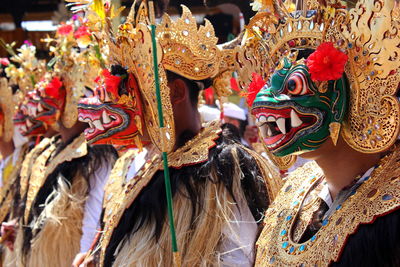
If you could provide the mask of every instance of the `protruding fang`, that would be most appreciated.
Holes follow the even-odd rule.
[[[106,111],[103,111],[102,116],[103,123],[107,124],[111,122],[111,120],[107,114]]]
[[[269,128],[268,124],[262,124],[264,125],[260,126],[260,131],[263,138],[271,137],[272,135],[272,131],[270,127]]]
[[[293,128],[298,127],[303,123],[301,119],[298,116],[296,112],[292,109],[290,114],[291,122],[291,127]]]
[[[90,121],[87,121],[89,125],[90,128],[95,128],[95,126],[92,121],[88,120]]]
[[[272,136],[272,131],[270,127],[268,125],[267,128],[267,136],[270,137]]]
[[[285,118],[279,118],[276,122],[279,129],[282,133],[282,134],[286,134]]]
[[[103,131],[104,129],[104,128],[101,122],[99,121],[101,120],[95,120],[93,123],[96,128]]]

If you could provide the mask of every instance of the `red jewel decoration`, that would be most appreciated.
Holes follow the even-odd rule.
[[[331,42],[326,42],[318,46],[317,50],[308,57],[306,63],[313,81],[323,81],[336,80],[340,79],[343,74],[345,65],[349,57],[346,54],[335,48]]]
[[[72,32],[73,28],[73,26],[69,24],[65,24],[61,26],[60,26],[57,31],[58,34],[63,35],[67,35]]]
[[[297,43],[293,40],[290,40],[288,43],[288,44],[290,47],[294,47],[296,44]]]
[[[263,88],[266,83],[259,74],[256,73],[252,73],[252,81],[249,85],[247,92],[242,94],[241,95],[247,98],[247,103],[249,107],[251,107],[259,91]]]
[[[119,86],[121,79],[121,77],[112,75],[107,69],[105,69],[102,71],[102,75],[103,75],[105,79],[106,91],[112,94],[115,98],[119,97],[119,93],[118,92]]]

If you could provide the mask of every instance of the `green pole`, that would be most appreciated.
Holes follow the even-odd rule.
[[[169,219],[170,229],[172,240],[172,248],[174,253],[178,252],[178,248],[177,244],[175,228],[174,223],[173,208],[171,187],[170,180],[170,176],[168,164],[168,157],[166,151],[162,151],[163,163],[164,169],[164,173],[166,192],[167,203]],[[164,127],[163,113],[161,97],[160,90],[159,73],[158,68],[158,62],[156,40],[156,27],[153,23],[151,26],[152,43],[153,57],[156,92],[158,111],[158,115],[159,123],[161,130],[162,134],[161,138],[164,145],[165,132],[163,131]]]

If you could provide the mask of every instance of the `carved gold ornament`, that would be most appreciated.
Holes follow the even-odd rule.
[[[56,151],[57,145],[56,143],[52,143],[36,160],[33,166],[29,183],[29,187],[27,193],[27,198],[25,206],[24,218],[24,222],[27,223],[29,219],[29,215],[33,204],[39,191],[45,182],[47,178],[61,163],[71,161],[74,159],[82,157],[87,154],[87,144],[83,133],[80,136],[76,138],[60,152],[54,156],[54,152]],[[54,157],[49,160],[53,155]]]
[[[6,78],[0,78],[0,111],[3,119],[0,123],[0,137],[3,141],[8,142],[12,139],[14,131],[13,117],[15,113],[16,109],[16,104],[13,97],[12,90],[8,83]]]
[[[257,255],[256,266],[327,266],[332,262],[338,260],[345,246],[349,236],[353,234],[361,224],[371,224],[378,216],[383,216],[396,210],[400,203],[400,178],[400,151],[398,147],[383,159],[379,165],[352,195],[341,204],[335,207],[335,212],[327,219],[322,221],[322,228],[307,241],[299,242],[300,237],[310,222],[312,215],[318,208],[318,188],[324,181],[322,171],[315,162],[308,163],[303,167],[299,168],[292,173],[278,195],[274,203],[269,208],[265,216],[265,226],[257,242]]]

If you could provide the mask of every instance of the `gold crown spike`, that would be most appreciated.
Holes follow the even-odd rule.
[[[327,1],[326,6],[318,6],[316,1],[305,1],[301,10],[296,10],[297,5],[293,6],[290,1],[283,2],[274,2],[275,13],[260,11],[251,20],[243,37],[242,45],[236,52],[236,65],[241,82],[241,89],[246,90],[251,80],[251,75],[254,71],[267,80],[278,67],[277,63],[283,58],[300,49],[315,49],[323,42],[333,42],[336,47],[346,53],[349,57],[345,70],[350,83],[350,104],[349,111],[341,132],[344,138],[352,148],[365,153],[373,153],[383,151],[389,148],[396,140],[400,130],[400,112],[399,103],[396,94],[400,81],[400,37],[399,4],[392,0],[359,0],[354,8],[347,10],[340,1]]]
[[[192,15],[190,11],[187,7],[182,5],[183,12],[181,17],[174,22],[166,13],[161,23],[157,28],[157,35],[164,52],[163,61],[164,68],[190,79],[201,80],[213,77],[219,72],[219,65],[222,58],[221,52],[217,46],[218,39],[215,37],[214,30],[210,22],[207,19],[204,26],[197,27],[196,19]]]

